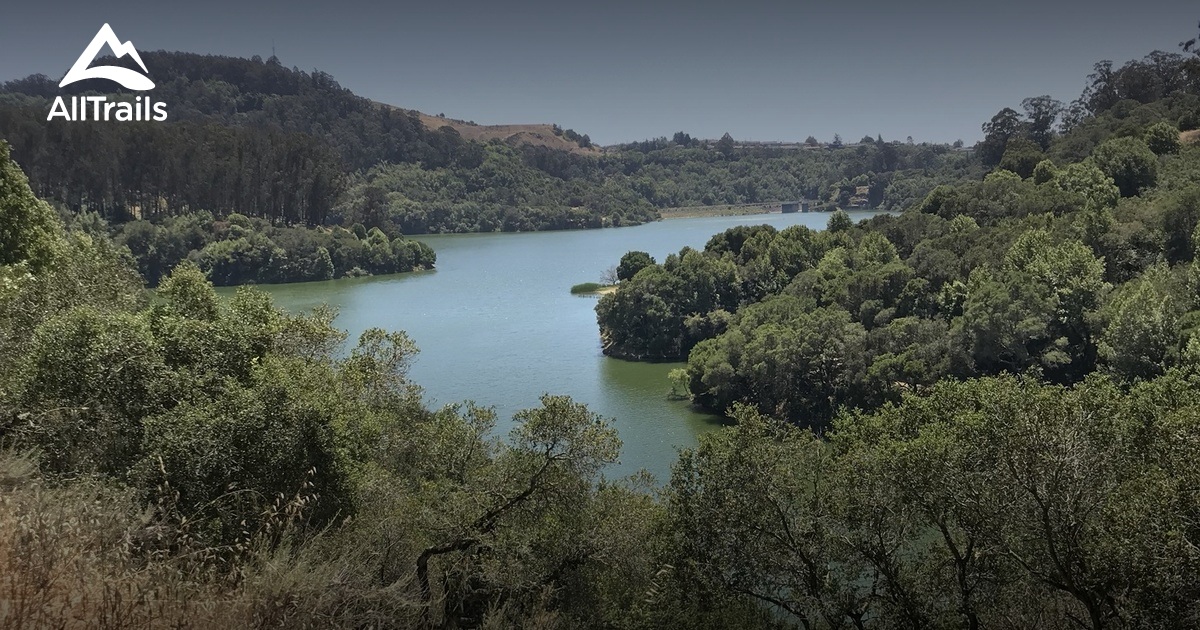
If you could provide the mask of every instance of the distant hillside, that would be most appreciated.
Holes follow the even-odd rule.
[[[56,80],[39,74],[0,85],[0,139],[6,140],[38,195],[76,212],[95,211],[114,224],[142,218],[159,224],[171,217],[207,212],[219,220],[235,213],[281,225],[360,225],[389,235],[450,232],[527,231],[632,225],[658,219],[661,209],[697,206],[734,206],[810,198],[827,207],[903,208],[925,197],[936,185],[980,176],[978,160],[942,145],[903,145],[878,139],[849,146],[797,151],[770,143],[752,144],[725,137],[713,143],[694,139],[685,133],[600,150],[587,135],[551,124],[484,125],[420,113],[356,95],[326,73],[285,67],[280,61],[149,50],[141,54],[156,84],[152,98],[169,106],[169,120],[159,123],[47,122],[46,114],[56,96],[114,90],[113,82],[80,82],[59,90]],[[111,100],[133,100],[133,93],[109,92]]]
[[[561,128],[552,124],[523,124],[481,125],[471,122],[414,112],[427,129],[435,130],[445,126],[451,127],[465,139],[481,142],[499,140],[514,146],[525,144],[586,155],[600,153],[596,146],[582,147],[579,142],[568,139]]]
[[[278,59],[252,59],[151,50],[141,54],[156,83],[152,98],[170,106],[167,123],[123,124],[45,120],[53,98],[92,92],[109,93],[115,101],[134,97],[109,81],[83,81],[59,90],[57,80],[38,74],[0,85],[0,138],[7,141],[38,194],[75,210],[93,210],[114,223],[139,218],[159,219],[204,210],[220,216],[236,213],[291,224],[362,223],[367,226],[416,232],[568,229],[640,223],[658,218],[650,203],[627,191],[606,190],[603,173],[568,187],[562,182],[576,161],[596,153],[587,137],[550,125],[481,126],[417,113],[357,96],[326,73],[285,67]],[[392,216],[416,191],[350,190],[360,173],[382,164],[412,167],[416,172],[441,173],[420,195],[420,220],[398,220]],[[129,65],[129,59],[108,59],[104,63]],[[428,208],[432,201],[446,204],[448,209]]]

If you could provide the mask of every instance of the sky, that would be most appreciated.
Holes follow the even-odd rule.
[[[153,3],[5,0],[0,13],[0,82],[39,72],[60,79],[104,22],[140,50],[164,49],[248,57],[277,55],[284,65],[325,71],[356,93],[385,103],[484,124],[555,123],[589,134],[596,143],[609,144],[670,135],[681,130],[700,138],[717,138],[727,132],[739,140],[802,140],[810,135],[828,141],[837,133],[850,142],[866,135],[931,142],[974,141],[981,137],[980,124],[1006,105],[1017,108],[1024,97],[1047,94],[1068,102],[1078,96],[1094,63],[1105,58],[1121,63],[1156,50],[1178,51],[1178,42],[1196,35],[1200,5],[1182,0],[1093,1],[1015,0],[1004,2],[847,0],[842,2],[667,0],[594,0],[583,2],[472,0],[367,2],[352,0],[261,2],[222,0]]]

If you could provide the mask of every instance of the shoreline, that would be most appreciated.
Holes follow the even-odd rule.
[[[774,214],[782,214],[782,202],[766,202],[764,203],[742,204],[727,204],[707,206],[689,206],[663,209],[658,212],[661,220],[727,216],[744,216]],[[796,213],[823,213],[825,210],[810,210]]]
[[[603,296],[617,291],[618,285],[600,285],[600,283],[582,283],[572,287],[570,291],[572,295],[581,296]]]
[[[757,204],[730,204],[707,206],[690,206],[664,209],[659,211],[660,218],[664,220],[690,218],[726,216],[742,216],[764,214],[781,214],[782,206],[778,203],[759,203]]]

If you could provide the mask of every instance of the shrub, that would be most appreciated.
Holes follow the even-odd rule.
[[[571,294],[581,294],[594,293],[603,288],[605,286],[598,283],[592,282],[586,282],[572,286],[570,290]]]

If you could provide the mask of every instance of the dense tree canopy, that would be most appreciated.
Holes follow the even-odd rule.
[[[827,232],[738,227],[714,238],[702,252],[687,250],[639,273],[598,303],[597,314],[605,352],[626,358],[688,361],[688,383],[694,401],[721,413],[745,402],[764,414],[803,425],[826,427],[842,408],[872,409],[944,379],[1031,372],[1053,383],[1077,383],[1098,370],[1128,381],[1151,378],[1187,361],[1200,309],[1189,275],[1199,217],[1200,147],[1182,144],[1170,118],[1183,101],[1200,105],[1186,80],[1144,103],[1116,104],[1062,130],[1053,127],[1062,106],[1044,96],[1024,102],[1025,116],[1007,108],[985,125],[987,136],[978,150],[998,168],[980,180],[937,186],[898,216],[880,216],[855,227],[842,212],[832,215]],[[712,274],[706,282],[724,289],[721,302],[697,300],[695,271]],[[1151,56],[1153,63],[1174,64],[1178,58]]]
[[[143,277],[154,285],[182,260],[190,260],[199,266],[216,285],[327,280],[347,276],[393,273],[432,268],[437,257],[429,245],[397,235],[391,238],[376,226],[368,230],[356,223],[351,230],[340,227],[321,227],[315,228],[274,226],[262,219],[252,219],[235,213],[217,221],[209,212],[169,217],[157,223],[141,220],[123,224],[116,232],[115,241],[129,248]]]
[[[979,168],[969,157],[943,146],[874,141],[813,151],[738,145],[731,137],[704,143],[684,133],[600,151],[575,153],[531,144],[468,141],[452,128],[426,129],[416,113],[374,103],[339,86],[328,74],[285,68],[274,58],[265,61],[159,51],[143,55],[156,80],[155,98],[169,105],[171,117],[164,123],[124,125],[44,120],[53,98],[63,93],[51,79],[38,75],[0,85],[0,134],[30,178],[35,194],[75,211],[91,210],[114,224],[140,219],[158,222],[176,216],[210,211],[218,220],[235,213],[281,225],[363,225],[407,234],[476,231],[521,231],[601,227],[642,223],[657,218],[657,209],[684,206],[814,200],[820,205],[897,208],[920,197],[939,182],[956,181]],[[85,81],[69,86],[67,96],[110,88],[110,84]],[[585,137],[567,129],[561,133],[586,147]],[[108,94],[109,98],[128,100],[129,94]]]

